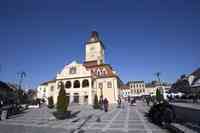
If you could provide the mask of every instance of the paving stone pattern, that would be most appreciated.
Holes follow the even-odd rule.
[[[21,133],[38,133],[42,131],[43,133],[47,132],[66,133],[76,133],[80,132],[91,133],[167,133],[167,131],[149,122],[143,115],[148,111],[148,107],[142,102],[137,102],[137,106],[130,106],[127,104],[124,109],[120,108],[116,108],[116,106],[111,106],[109,112],[104,112],[100,110],[95,110],[91,108],[93,107],[87,106],[76,106],[70,107],[70,110],[73,110],[73,112],[82,111],[75,117],[70,119],[64,120],[56,120],[51,113],[55,110],[51,110],[46,107],[43,107],[39,109],[33,109],[29,110],[25,113],[11,117],[10,119],[4,121],[0,121],[0,129],[1,127],[0,133],[6,133],[9,126],[16,130],[13,130],[8,133],[14,133],[17,131]]]

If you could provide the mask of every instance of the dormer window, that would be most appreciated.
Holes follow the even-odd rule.
[[[101,76],[101,70],[98,68],[96,72],[97,77],[98,76]]]
[[[69,74],[76,74],[76,67],[71,67],[69,71]]]
[[[104,77],[107,73],[106,69],[104,68],[102,71],[102,75],[104,75]]]

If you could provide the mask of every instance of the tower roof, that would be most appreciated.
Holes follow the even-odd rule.
[[[100,41],[98,32],[96,31],[92,31],[91,34],[90,39],[89,37],[88,43],[91,43]]]
[[[105,47],[103,43],[100,39],[99,34],[97,31],[92,31],[89,39],[86,43],[86,44],[97,43],[95,42],[100,42],[101,46],[105,49]]]

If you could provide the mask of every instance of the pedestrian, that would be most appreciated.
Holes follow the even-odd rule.
[[[136,102],[134,97],[132,97],[131,102],[132,107],[134,105],[136,105]]]
[[[103,96],[100,96],[99,105],[100,105],[100,109],[103,110],[104,106],[103,108],[104,104],[103,106],[104,102],[103,104],[104,99],[103,101]]]
[[[146,99],[147,106],[149,106],[150,102],[150,97],[147,96]]]
[[[130,103],[130,96],[128,96],[128,103]]]
[[[121,99],[119,95],[117,102],[118,102],[118,108],[121,108]]]
[[[123,99],[122,97],[122,107],[124,110],[125,106],[125,102],[126,102],[124,97]]]
[[[106,97],[103,102],[104,107],[104,111],[107,112],[108,112],[109,101],[108,101]]]

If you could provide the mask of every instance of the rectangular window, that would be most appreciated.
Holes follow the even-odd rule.
[[[131,90],[131,94],[133,94],[133,90]]]
[[[99,88],[103,88],[103,83],[99,83]]]
[[[70,74],[76,74],[76,67],[71,67],[69,71]]]
[[[110,82],[107,83],[107,88],[112,88],[112,83]]]
[[[54,89],[54,86],[51,86],[51,90],[53,93]]]

